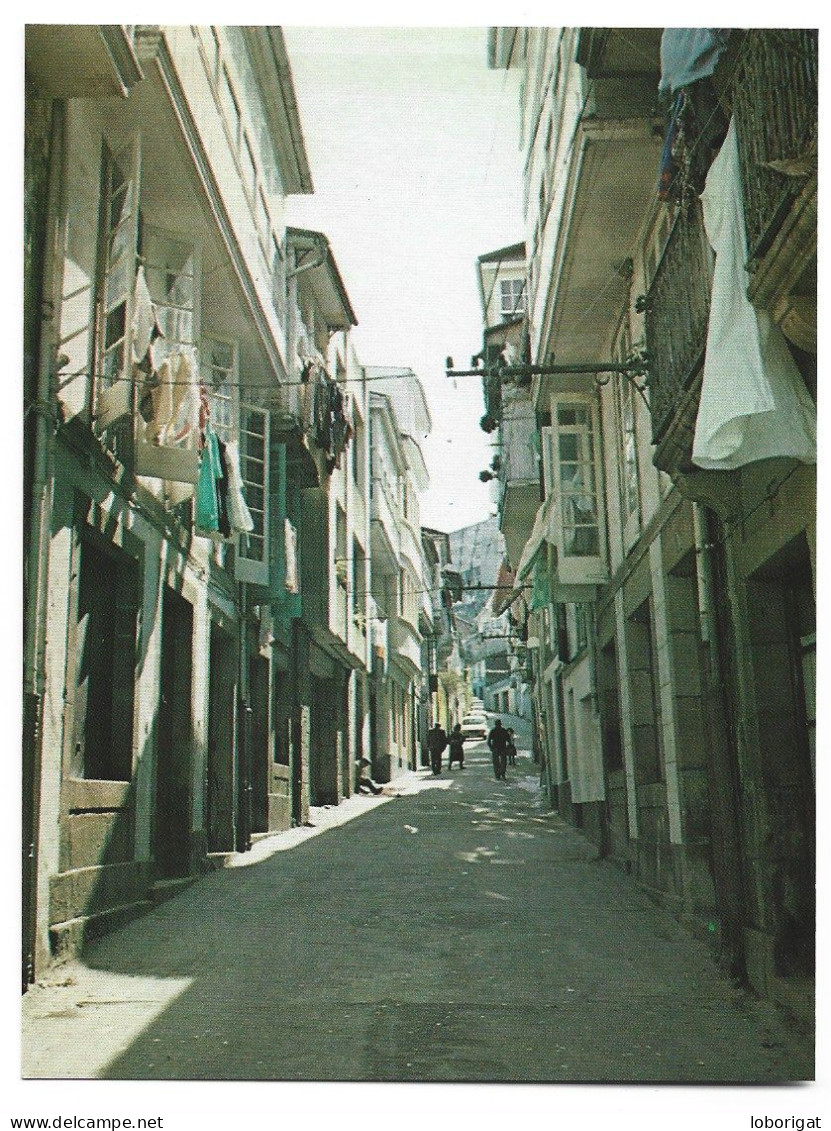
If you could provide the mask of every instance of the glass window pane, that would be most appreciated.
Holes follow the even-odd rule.
[[[561,461],[577,461],[579,457],[579,448],[577,435],[572,433],[561,433],[559,437],[559,451]]]

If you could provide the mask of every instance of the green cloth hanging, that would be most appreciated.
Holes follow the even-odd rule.
[[[530,606],[531,612],[546,607],[551,601],[551,593],[550,578],[546,554],[540,554],[537,559],[534,568],[532,592]]]
[[[195,524],[198,529],[210,534],[219,531],[219,513],[217,487],[217,481],[222,475],[217,436],[208,423],[205,430],[205,445],[202,455],[196,492],[196,507]]]

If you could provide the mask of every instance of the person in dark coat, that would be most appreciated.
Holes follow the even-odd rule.
[[[497,780],[506,780],[506,773],[509,737],[507,730],[503,727],[500,719],[496,719],[494,725],[487,738],[487,743],[492,753],[494,772]]]
[[[508,728],[507,731],[508,738],[507,753],[507,758],[508,764],[512,766],[516,764],[517,749],[515,743],[515,733],[512,728]]]
[[[461,731],[461,725],[457,723],[454,727],[449,738],[449,754],[448,769],[452,769],[454,761],[458,761],[460,769],[464,769],[464,737]]]
[[[427,738],[427,745],[430,755],[432,771],[434,775],[440,774],[442,766],[442,754],[448,742],[447,734],[437,721],[432,728],[428,731]]]

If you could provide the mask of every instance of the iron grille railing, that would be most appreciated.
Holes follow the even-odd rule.
[[[679,404],[699,369],[705,346],[710,304],[713,255],[705,233],[700,204],[696,199],[680,208],[646,298],[645,311],[647,350],[649,361],[649,390],[653,444],[659,444]]]
[[[749,265],[764,254],[772,241],[789,207],[792,195],[802,187],[803,178],[769,168],[769,162],[791,162],[790,173],[797,171],[796,161],[806,162],[816,153],[818,110],[818,33],[816,29],[783,29],[750,29],[742,46],[732,87],[732,101],[739,142],[744,195]]]

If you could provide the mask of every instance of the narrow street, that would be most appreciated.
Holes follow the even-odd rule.
[[[395,797],[354,797],[336,808],[312,810],[312,827],[276,835],[87,950],[83,961],[56,968],[24,998],[23,1076],[81,1078],[457,1081],[770,1082],[812,1077],[812,1044],[785,1025],[775,1009],[737,990],[718,972],[706,949],[611,864],[597,860],[593,846],[541,803],[534,763],[523,749],[506,783],[494,781],[485,744],[469,744],[464,772],[411,773],[394,784]]]

